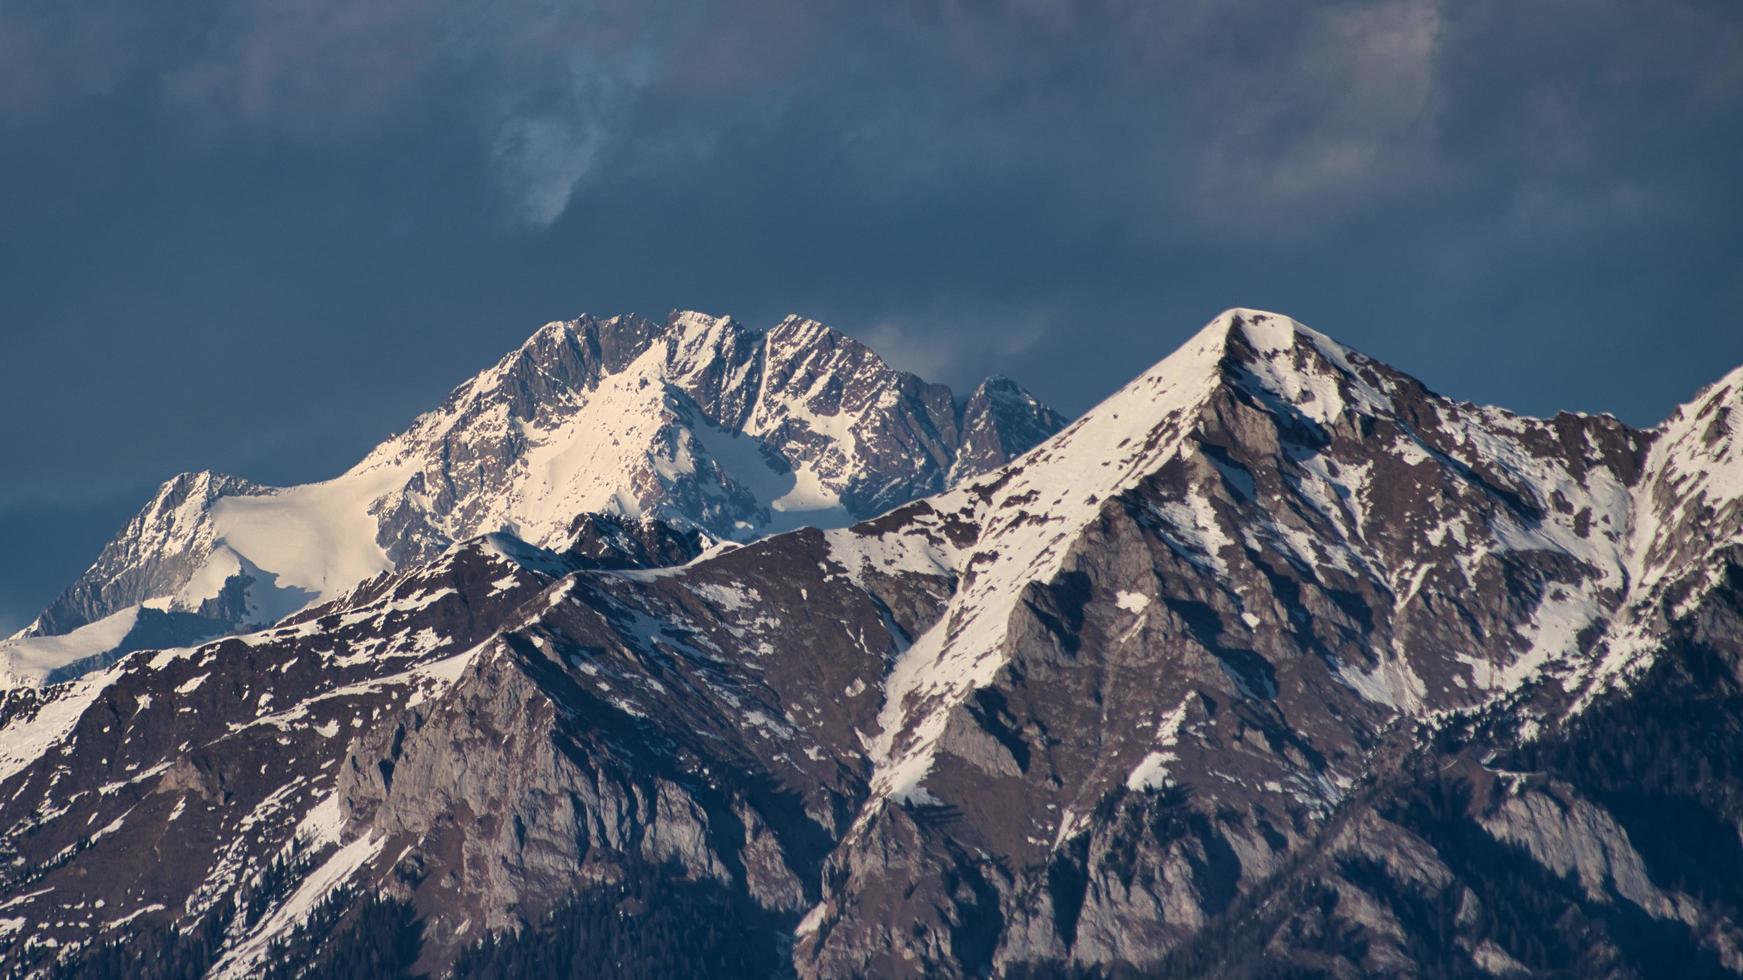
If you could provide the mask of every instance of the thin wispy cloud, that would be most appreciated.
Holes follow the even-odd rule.
[[[1051,316],[1037,311],[973,312],[940,309],[926,314],[882,319],[869,325],[855,328],[856,334],[892,366],[934,380],[949,380],[965,390],[983,375],[1007,370],[1012,358],[1031,350],[1055,323]]]
[[[1503,162],[1526,171],[1584,151],[1603,137],[1606,92],[1644,79],[1710,105],[1729,105],[1739,88],[1735,23],[1717,5],[1675,4],[1656,33],[1678,39],[1613,46],[1607,34],[1569,21],[1635,26],[1641,11],[1624,1],[1508,12],[1483,2],[1446,9],[1436,0],[1368,0],[1322,4],[1256,2],[953,5],[623,4],[346,3],[245,1],[228,5],[185,4],[176,15],[117,7],[98,19],[54,5],[15,5],[0,16],[7,107],[15,114],[144,84],[196,126],[246,124],[287,140],[353,140],[404,114],[442,114],[468,131],[511,218],[542,228],[562,215],[579,186],[672,157],[662,147],[683,146],[683,162],[750,129],[773,141],[801,131],[811,142],[789,148],[892,181],[954,180],[978,170],[1034,172],[1104,198],[1111,179],[1125,201],[1149,211],[1209,221],[1285,208],[1322,216],[1373,205],[1377,196],[1458,181],[1470,158],[1492,149],[1466,129],[1449,141],[1441,120],[1499,110],[1554,135],[1546,154]],[[1490,57],[1504,32],[1493,80],[1470,76],[1473,57]],[[1091,147],[1100,161],[1092,174],[1072,162]],[[1519,71],[1532,76],[1513,88],[1500,80]]]

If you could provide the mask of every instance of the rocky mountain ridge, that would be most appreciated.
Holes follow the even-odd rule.
[[[120,963],[156,935],[196,973],[235,977],[293,961],[315,974],[374,942],[381,920],[405,926],[406,969],[431,973],[527,962],[592,897],[654,878],[688,890],[763,958],[801,976],[1058,976],[1656,975],[1743,972],[1743,774],[1731,751],[1743,723],[1742,370],[1724,378],[1655,430],[1636,431],[1606,416],[1533,419],[1454,401],[1281,315],[1233,309],[1082,418],[1011,463],[848,527],[795,530],[736,545],[649,518],[582,517],[552,549],[504,533],[464,541],[254,635],[128,658],[108,670],[39,691],[12,691],[0,717],[0,960],[15,970]],[[629,941],[659,916],[636,912],[595,938]]]
[[[767,331],[754,331],[729,318],[679,311],[663,325],[635,316],[552,322],[334,481],[277,489],[213,473],[182,474],[167,482],[86,572],[1,653],[14,683],[41,683],[141,646],[188,642],[270,624],[313,602],[332,598],[376,574],[431,559],[455,541],[504,530],[540,546],[563,547],[571,520],[587,512],[651,518],[723,540],[741,540],[794,526],[847,524],[1002,464],[1062,427],[1064,420],[1008,379],[990,379],[959,404],[947,388],[889,368],[869,347],[816,322],[793,315]]]

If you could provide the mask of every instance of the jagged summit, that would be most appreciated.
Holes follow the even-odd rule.
[[[1014,380],[996,375],[984,380],[971,394],[961,407],[961,445],[947,481],[954,484],[972,475],[990,471],[1018,457],[1064,427],[1068,420],[1041,402]]]
[[[753,330],[728,317],[677,310],[662,324],[634,315],[550,322],[335,480],[276,489],[214,474],[187,474],[170,481],[73,585],[23,635],[60,635],[139,605],[187,615],[185,641],[274,621],[313,601],[332,599],[366,578],[438,555],[453,542],[498,530],[539,546],[559,547],[580,514],[654,518],[717,539],[744,540],[796,526],[848,524],[996,467],[1053,433],[1064,420],[1016,388],[1002,398],[974,400],[965,416],[948,388],[890,368],[869,347],[814,320],[791,315],[766,331]]]
[[[1516,688],[1569,651],[1569,641],[1622,599],[1630,498],[1645,438],[1608,419],[1540,421],[1440,398],[1415,381],[1283,316],[1239,308],[1220,315],[1177,350],[1018,461],[922,504],[976,530],[969,544],[930,539],[934,562],[952,568],[962,583],[934,627],[916,639],[892,671],[876,748],[874,787],[900,800],[935,799],[925,786],[953,710],[1011,666],[1010,646],[1032,583],[1050,581],[1076,561],[1089,530],[1132,511],[1209,590],[1191,600],[1221,611],[1249,644],[1265,636],[1267,615],[1250,607],[1278,564],[1337,577],[1339,591],[1369,594],[1369,625],[1335,661],[1331,676],[1370,702],[1413,711],[1437,701],[1468,705]],[[1454,618],[1433,626],[1452,649],[1409,655],[1389,624],[1418,633],[1446,613],[1419,608],[1438,589],[1486,589],[1501,574],[1524,575],[1510,586],[1520,617],[1501,641]],[[1276,683],[1248,677],[1249,693]],[[1564,588],[1582,593],[1577,604],[1561,598]]]

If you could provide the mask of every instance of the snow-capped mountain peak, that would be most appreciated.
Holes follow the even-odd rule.
[[[1273,562],[1338,576],[1350,592],[1372,593],[1372,647],[1339,666],[1336,677],[1376,704],[1413,711],[1428,703],[1431,683],[1470,692],[1451,699],[1472,705],[1513,689],[1573,653],[1572,639],[1621,600],[1630,502],[1642,441],[1612,419],[1563,417],[1547,421],[1456,403],[1284,316],[1236,308],[1219,316],[1177,350],[1023,458],[927,503],[975,532],[971,543],[940,551],[962,582],[944,615],[903,654],[891,675],[877,746],[877,787],[895,799],[928,799],[923,784],[954,707],[991,682],[1008,663],[1014,611],[1035,585],[1057,580],[1094,526],[1114,512],[1135,512],[1186,564],[1215,581],[1216,601],[1242,632],[1260,632],[1273,611],[1252,605]],[[1477,589],[1512,566],[1519,619],[1504,626],[1445,624],[1444,644],[1423,646],[1414,638],[1446,612],[1431,609],[1439,590]]]
[[[848,524],[999,465],[1054,432],[1063,421],[1024,393],[975,409],[973,441],[963,439],[963,416],[949,389],[890,368],[869,347],[814,320],[791,315],[767,331],[754,331],[729,317],[677,310],[662,324],[634,315],[549,322],[493,366],[456,387],[442,402],[336,479],[286,489],[209,474],[183,475],[167,484],[89,571],[24,632],[29,636],[61,634],[134,606],[192,615],[185,640],[273,621],[313,601],[331,599],[374,575],[439,555],[455,541],[504,530],[537,546],[560,547],[582,513],[656,519],[718,539],[742,540],[795,526]]]

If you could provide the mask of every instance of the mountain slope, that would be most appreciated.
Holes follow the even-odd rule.
[[[108,936],[217,935],[201,954],[225,977],[363,942],[367,895],[416,921],[419,969],[513,955],[510,934],[534,949],[598,896],[652,880],[703,891],[762,957],[786,957],[799,976],[1171,973],[1190,976],[1496,974],[1577,966],[1587,974],[1661,976],[1668,964],[1743,972],[1743,897],[1728,870],[1743,867],[1743,791],[1731,750],[1743,725],[1743,568],[1731,481],[1738,385],[1723,381],[1658,429],[1639,433],[1605,416],[1532,419],[1454,401],[1285,317],[1236,309],[1059,434],[1005,466],[858,524],[709,547],[655,523],[602,519],[570,531],[583,550],[541,549],[504,535],[467,542],[259,635],[126,660],[103,674],[11,698],[0,737],[0,897],[21,924],[0,945],[6,963],[81,962]],[[628,914],[602,940],[649,925]]]
[[[58,636],[137,606],[188,616],[175,643],[268,624],[314,601],[329,600],[374,575],[434,557],[456,540],[507,530],[534,544],[561,548],[572,521],[586,512],[648,517],[724,539],[743,539],[802,524],[847,524],[1001,464],[1058,429],[1064,421],[1006,379],[991,380],[958,406],[948,389],[890,369],[869,348],[816,322],[792,316],[767,332],[752,331],[729,319],[676,312],[664,326],[634,316],[549,323],[503,361],[457,388],[443,403],[334,481],[280,489],[211,474],[184,474],[169,482],[88,570],[20,638]],[[0,650],[22,680],[43,678],[49,644]]]

